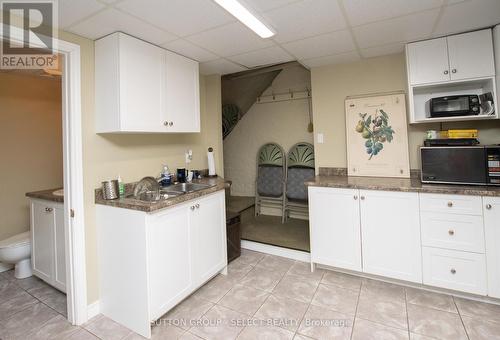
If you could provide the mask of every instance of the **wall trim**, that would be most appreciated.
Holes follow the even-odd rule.
[[[100,315],[100,301],[98,300],[92,303],[87,306],[87,319],[89,320],[98,315],[99,313]]]
[[[310,262],[310,253],[304,251],[300,251],[271,245],[245,240],[241,240],[241,247],[245,249],[259,252],[283,257],[299,261],[306,262]]]

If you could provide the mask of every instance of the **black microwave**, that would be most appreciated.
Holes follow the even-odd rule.
[[[480,103],[478,95],[457,95],[451,96],[438,97],[430,99],[429,108],[430,118],[457,116],[476,115],[480,114]]]
[[[473,185],[491,185],[496,186],[500,185],[500,145],[492,145],[490,146],[454,146],[432,147],[420,147],[421,165],[421,182],[426,183],[464,184]]]

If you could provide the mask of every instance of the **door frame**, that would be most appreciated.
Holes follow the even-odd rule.
[[[67,308],[68,321],[75,325],[80,325],[86,322],[88,318],[87,311],[87,290],[86,267],[84,209],[82,133],[81,104],[81,75],[80,46],[55,38],[57,52],[64,55],[62,83],[62,114],[64,185],[64,198],[65,244]],[[24,30],[14,26],[10,26],[9,40],[16,43],[23,43]],[[5,38],[4,31],[5,25],[0,25],[0,40]],[[38,47],[44,47],[40,41]]]

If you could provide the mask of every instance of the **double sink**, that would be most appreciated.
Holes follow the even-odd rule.
[[[137,196],[133,194],[126,196],[126,198],[131,198],[147,202],[156,202],[166,200],[171,198],[205,189],[213,186],[208,184],[194,183],[177,183],[161,189],[141,192]]]

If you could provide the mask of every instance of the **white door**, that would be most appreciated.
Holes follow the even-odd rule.
[[[484,209],[484,223],[485,229],[486,251],[488,282],[488,295],[492,297],[500,298],[500,218],[500,198],[488,197],[483,197]]]
[[[227,265],[227,250],[225,212],[225,201],[224,190],[217,193],[192,202],[191,207],[195,207],[191,210],[192,215],[191,222],[193,227],[194,237],[194,242],[192,247],[194,255],[194,266],[197,280],[196,285],[202,284],[213,276]]]
[[[54,270],[54,230],[55,216],[53,208],[41,201],[31,201],[31,234],[32,250],[31,255],[33,271],[34,274],[48,283],[53,284]]]
[[[359,190],[309,187],[309,212],[310,226],[311,262],[347,269],[362,271],[361,260],[360,216],[359,214]]]
[[[162,88],[162,81],[163,49],[124,34],[120,34],[120,47],[119,51],[120,55],[119,81],[120,87],[120,126],[123,131],[154,132],[164,132],[164,127],[161,114]]]
[[[408,68],[410,83],[412,85],[431,83],[441,82],[450,80],[450,75],[448,58],[447,43],[446,38],[439,38],[430,40],[407,44],[407,52]]]
[[[385,276],[392,278],[422,283],[421,248],[419,214],[419,202],[417,193],[390,192],[361,190],[360,195],[361,225],[363,264],[363,271],[367,273]]]
[[[448,43],[449,59],[451,79],[456,80],[482,77],[493,76],[495,75],[494,55],[493,51],[492,34],[491,30],[487,29],[458,35],[450,36],[447,39]]]
[[[200,132],[200,109],[199,86],[199,63],[168,51],[164,51],[164,71],[163,100],[162,109],[164,112],[164,120],[167,124],[162,131],[168,132]]]
[[[191,250],[191,239],[193,235],[189,222],[189,215],[190,211],[187,205],[182,205],[148,217],[147,228],[149,248],[148,255],[150,302],[150,317],[153,321],[158,318],[188,295],[193,286],[193,280]]]
[[[54,262],[55,267],[54,272],[55,275],[54,280],[54,286],[64,292],[66,292],[66,273],[65,250],[65,232],[64,215],[64,211],[63,206],[55,206],[54,209],[55,218],[54,219],[55,223],[54,230],[54,240],[55,246],[54,257],[55,255]]]

